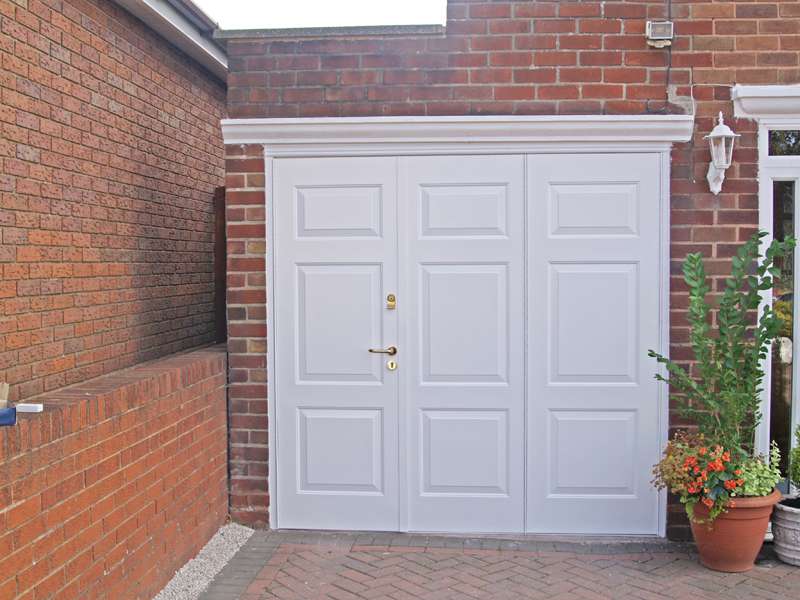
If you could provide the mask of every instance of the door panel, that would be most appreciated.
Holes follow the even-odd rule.
[[[396,160],[391,158],[277,159],[275,167],[275,305],[278,493],[277,503],[278,527],[398,530],[397,373],[386,370],[386,356],[367,352],[397,343],[397,311],[385,310],[385,295],[397,291]]]
[[[537,533],[653,534],[658,532],[658,498],[649,482],[651,467],[659,458],[659,410],[657,382],[652,377],[655,366],[646,356],[647,349],[660,347],[660,243],[660,166],[658,154],[530,155],[527,160],[528,192],[528,406],[527,529]]]
[[[407,527],[413,531],[510,532],[523,530],[524,361],[523,288],[523,194],[524,164],[522,156],[400,157],[401,289],[398,306],[403,320],[400,368],[402,372],[404,411],[401,438],[406,444],[402,454],[408,457]]]

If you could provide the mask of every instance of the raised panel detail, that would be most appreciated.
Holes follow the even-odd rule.
[[[420,455],[423,463],[419,471],[422,477],[421,490],[423,494],[506,494],[508,490],[508,413],[504,410],[491,411],[469,410],[422,410],[421,414],[422,444]]]
[[[421,191],[421,204],[420,209],[422,237],[446,236],[451,237],[505,236],[507,229],[507,189],[506,185],[488,184],[477,184],[473,185],[450,185],[422,186]]]
[[[382,474],[383,453],[382,442],[382,411],[378,409],[323,409],[299,408],[298,413],[298,492],[382,493],[383,489]]]
[[[638,455],[636,446],[637,416],[636,411],[620,410],[595,411],[591,410],[553,410],[549,412],[548,435],[549,479],[548,494],[553,495],[614,496],[632,496],[636,494],[635,485],[636,478],[635,467]]]
[[[549,186],[550,206],[550,231],[553,236],[585,236],[589,237],[613,235],[638,235],[639,206],[638,201],[638,183],[599,183],[554,183]]]
[[[358,384],[379,384],[383,376],[382,361],[367,352],[368,348],[382,344],[382,299],[381,264],[308,264],[297,266],[297,383]]]
[[[505,384],[508,379],[508,303],[507,264],[426,264],[421,266],[422,283],[421,287],[422,325],[421,339],[422,385],[446,382],[450,384]]]
[[[307,237],[378,237],[382,236],[381,227],[382,199],[380,186],[334,186],[330,187],[302,187],[296,189],[296,208],[297,234],[298,238]]]
[[[640,352],[638,341],[638,265],[634,263],[557,263],[549,265],[549,361],[550,383],[631,384],[637,381],[637,363]]]

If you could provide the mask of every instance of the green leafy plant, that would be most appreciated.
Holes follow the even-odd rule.
[[[780,460],[780,452],[776,443],[772,442],[768,461],[761,457],[749,457],[741,464],[741,478],[743,482],[741,492],[742,496],[765,496],[770,494],[781,479]]]
[[[679,496],[690,518],[696,522],[695,507],[701,503],[708,512],[705,520],[709,522],[734,505],[736,496],[768,496],[780,479],[780,453],[776,444],[772,444],[770,457],[758,456],[755,451],[755,433],[761,418],[760,404],[764,374],[762,366],[773,340],[780,334],[784,326],[781,316],[768,305],[758,317],[762,291],[771,290],[781,274],[778,264],[795,246],[794,239],[772,241],[761,258],[759,248],[766,233],[759,232],[741,246],[732,260],[731,274],[714,304],[710,301],[711,291],[701,253],[688,254],[683,265],[684,278],[689,290],[688,320],[690,325],[690,344],[695,360],[691,370],[652,350],[647,353],[666,368],[667,376],[656,374],[657,379],[670,385],[675,394],[671,397],[681,415],[697,424],[697,434],[678,434],[667,446],[661,460],[654,468],[654,484]]]
[[[792,338],[793,328],[793,304],[785,300],[777,300],[773,302],[773,309],[778,317],[781,319],[782,324],[780,329],[779,336]]]
[[[782,320],[770,306],[766,306],[754,325],[753,320],[761,302],[761,293],[772,288],[780,273],[776,260],[784,257],[794,248],[795,240],[773,241],[760,259],[759,248],[766,232],[758,232],[742,245],[732,260],[732,270],[715,308],[707,298],[711,292],[701,253],[688,254],[683,265],[684,278],[689,289],[688,319],[690,324],[690,343],[695,359],[694,372],[652,350],[647,353],[665,367],[668,377],[657,374],[656,378],[669,384],[677,393],[672,397],[681,415],[697,424],[698,431],[711,444],[719,445],[733,453],[754,456],[755,432],[761,418],[760,397],[764,375],[761,364],[767,354],[772,340],[780,333]],[[712,326],[712,312],[716,307],[716,321]]]
[[[790,451],[789,466],[789,479],[795,487],[800,488],[800,424],[795,431],[795,447]]]

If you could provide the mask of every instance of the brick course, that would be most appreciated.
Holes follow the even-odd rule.
[[[694,141],[674,147],[672,159],[671,259],[671,354],[678,359],[687,358],[686,291],[680,277],[680,261],[689,251],[701,251],[710,257],[709,273],[724,274],[737,244],[750,236],[757,226],[757,144],[755,123],[732,119],[731,84],[784,84],[800,82],[800,11],[796,0],[752,2],[740,1],[673,0],[671,9],[677,36],[672,50],[649,49],[644,40],[645,20],[668,16],[668,2],[651,0],[581,2],[546,0],[521,2],[449,0],[446,34],[401,37],[241,39],[227,41],[230,60],[228,108],[231,117],[306,117],[325,116],[625,113],[693,112],[697,117]],[[227,146],[227,198],[229,226],[228,318],[230,323],[233,516],[246,522],[265,523],[269,512],[266,476],[267,445],[264,284],[263,166],[257,146]],[[710,131],[719,110],[741,136],[721,194],[711,196],[704,178],[710,156],[702,136]],[[668,533],[675,538],[688,535],[681,507],[672,505]]]
[[[226,354],[222,346],[157,360],[42,396],[45,413],[20,417],[18,426],[0,428],[0,552],[4,565],[0,576],[0,600],[77,599],[150,600],[185,562],[193,557],[227,519]]]
[[[114,3],[103,0],[0,0],[0,270],[0,380],[12,383],[11,399],[19,400],[120,369],[143,361],[215,340],[213,294],[213,191],[225,179],[219,123],[225,111],[225,86]]]

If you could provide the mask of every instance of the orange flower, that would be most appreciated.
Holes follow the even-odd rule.
[[[706,507],[710,508],[713,506],[714,502],[714,501],[709,498],[704,498],[703,497],[702,502]]]
[[[742,474],[742,470],[740,469],[736,469],[735,471],[734,469],[734,474],[737,475],[737,476]]]
[[[722,455],[722,461],[726,462],[730,462],[730,453],[726,451]]]
[[[736,488],[738,483],[734,480],[726,480],[723,485],[726,489],[730,491]]]
[[[700,447],[698,451],[698,454],[701,456],[705,456],[707,452],[708,451],[706,447]]]

